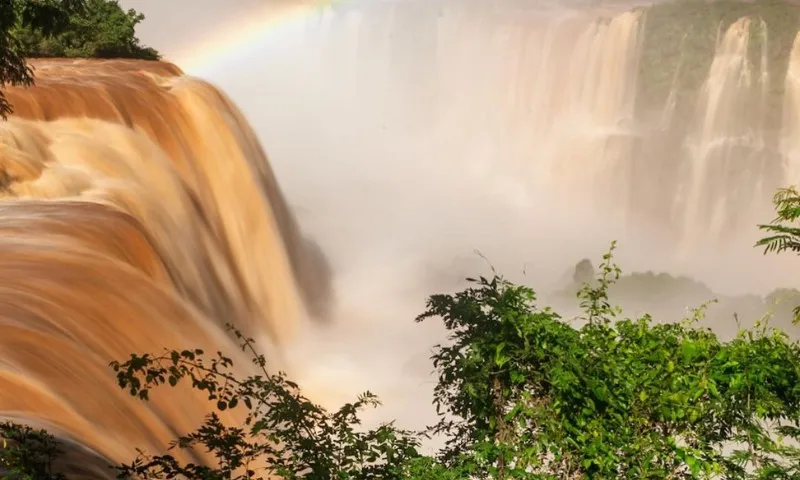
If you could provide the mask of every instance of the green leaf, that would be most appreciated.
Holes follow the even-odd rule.
[[[507,363],[508,359],[507,357],[503,355],[503,351],[507,345],[501,342],[495,348],[495,363],[498,367],[502,367]]]

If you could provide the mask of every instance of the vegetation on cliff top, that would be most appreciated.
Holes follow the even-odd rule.
[[[23,54],[28,57],[71,57],[94,58],[130,58],[156,60],[161,57],[155,49],[141,45],[135,34],[136,26],[144,19],[144,15],[132,9],[125,11],[120,7],[117,0],[84,0],[83,6],[71,12],[65,25],[56,33],[51,35],[29,24],[19,23],[13,31],[14,36],[20,41]]]
[[[5,84],[27,86],[33,84],[34,72],[24,60],[29,57],[74,57],[159,59],[157,50],[141,45],[135,34],[135,28],[145,17],[134,10],[123,11],[117,0],[2,0],[0,4],[0,86]],[[0,114],[4,119],[13,109],[0,90]]]

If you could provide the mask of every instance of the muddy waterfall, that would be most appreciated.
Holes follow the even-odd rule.
[[[109,377],[108,362],[136,352],[158,351],[167,346],[234,351],[223,327],[232,322],[268,346],[289,338],[300,318],[323,319],[328,289],[328,267],[319,249],[303,237],[281,194],[263,151],[245,120],[224,95],[204,82],[185,76],[172,64],[129,61],[40,61],[33,62],[38,77],[35,88],[8,91],[16,114],[0,127],[0,177],[2,184],[0,252],[0,403],[3,417],[39,425],[76,444],[76,451],[115,461],[129,460],[132,444],[159,451],[179,432],[197,425],[207,411],[207,400],[186,389],[145,404],[128,397]],[[87,463],[78,456],[74,465],[85,467]]]

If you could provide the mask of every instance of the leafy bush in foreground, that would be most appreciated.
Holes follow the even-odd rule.
[[[134,462],[119,469],[121,478],[136,477],[144,479],[171,478],[180,475],[195,479],[266,479],[276,475],[289,479],[345,479],[400,478],[400,468],[410,458],[417,455],[418,435],[395,428],[390,422],[370,431],[359,430],[359,412],[366,407],[379,405],[378,398],[368,392],[361,395],[354,403],[345,405],[335,412],[329,412],[302,395],[297,384],[290,382],[283,373],[270,373],[266,368],[266,359],[255,350],[253,340],[245,337],[237,330],[230,329],[241,342],[242,349],[250,352],[261,374],[241,379],[231,375],[232,360],[220,354],[208,361],[200,350],[168,351],[160,356],[134,355],[125,363],[112,362],[120,386],[146,401],[152,388],[167,384],[174,386],[183,381],[190,381],[193,387],[206,392],[219,411],[245,407],[247,413],[244,425],[232,426],[224,425],[217,414],[211,413],[199,429],[176,440],[171,447],[182,449],[203,447],[217,457],[219,465],[215,468],[193,464],[181,464],[172,455],[153,456],[142,453]]]
[[[800,416],[800,349],[782,333],[762,325],[751,331],[742,331],[733,341],[722,344],[710,330],[693,327],[702,310],[680,324],[654,324],[649,317],[617,320],[619,312],[608,303],[607,289],[620,272],[606,255],[595,287],[586,286],[580,293],[586,324],[578,330],[549,309],[536,307],[533,291],[497,278],[477,280],[475,287],[453,295],[435,295],[428,301],[429,310],[419,318],[443,317],[453,344],[437,348],[433,358],[439,375],[434,402],[442,417],[433,430],[451,439],[439,457],[443,465],[477,478],[791,478],[800,477],[800,451],[785,441],[797,438]]]
[[[44,430],[37,430],[30,427],[9,422],[2,422],[0,428],[0,478],[5,478],[21,480],[63,480],[67,478],[62,474],[54,472],[53,464],[62,452],[59,448],[57,441],[53,436]]]

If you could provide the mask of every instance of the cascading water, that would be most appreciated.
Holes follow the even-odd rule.
[[[684,238],[691,243],[698,241],[693,235],[711,235],[715,240],[722,237],[725,224],[733,220],[732,213],[751,220],[746,204],[762,195],[759,186],[761,180],[758,154],[764,149],[759,106],[763,104],[763,95],[758,94],[766,89],[764,65],[752,65],[749,59],[751,32],[751,18],[743,17],[735,22],[720,36],[713,61],[701,95],[695,128],[688,140],[688,157],[690,166],[686,184],[687,191],[684,208],[676,214],[684,221]]]
[[[690,269],[708,250],[749,249],[758,234],[754,225],[769,219],[771,193],[790,181],[785,150],[790,134],[782,134],[798,111],[779,112],[794,107],[785,91],[791,44],[800,26],[799,8],[794,4],[735,2],[661,2],[650,5],[633,2],[499,2],[403,1],[370,2],[354,0],[337,5],[303,26],[301,51],[285,46],[294,36],[280,37],[286,53],[275,52],[271,65],[293,79],[307,67],[315,72],[289,88],[279,75],[270,85],[284,96],[290,91],[327,112],[303,124],[303,130],[331,138],[325,151],[346,156],[405,172],[411,178],[420,174],[437,179],[456,169],[460,177],[451,181],[432,180],[443,193],[452,189],[473,190],[537,223],[552,214],[541,205],[562,205],[574,222],[592,223],[602,216],[604,229],[634,250],[658,243],[665,265],[675,261]],[[275,132],[274,148],[302,157],[318,155],[293,145],[285,149]],[[573,235],[558,225],[547,225],[554,238]],[[282,125],[282,136],[293,136],[291,126]],[[360,151],[349,152],[349,145],[359,145]],[[388,153],[387,145],[403,145]],[[266,124],[262,131],[278,131]]]
[[[176,434],[194,429],[209,410],[208,399],[187,387],[147,403],[137,401],[116,386],[107,362],[126,359],[131,353],[158,352],[164,348],[196,348],[233,353],[241,373],[248,372],[248,359],[242,359],[222,327],[229,322],[262,341],[264,347],[287,341],[303,318],[323,315],[329,274],[323,256],[301,234],[283,200],[260,146],[235,107],[208,83],[186,77],[170,64],[129,61],[47,61],[36,61],[37,87],[7,91],[16,115],[0,127],[0,417],[36,424],[72,441],[96,457],[115,462],[130,461],[133,445],[155,452],[163,451]],[[113,476],[113,470],[82,472],[92,478]],[[210,461],[210,453],[197,452],[191,460]],[[87,467],[86,457],[77,457],[72,466]],[[238,414],[225,412],[226,419],[235,420]]]

